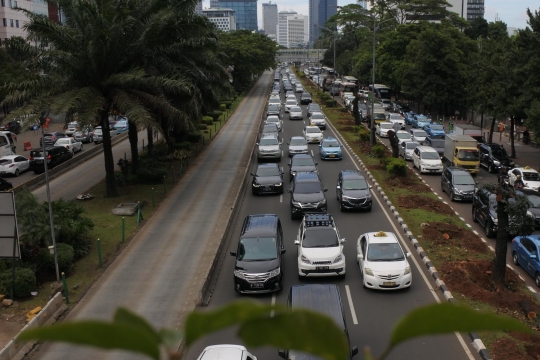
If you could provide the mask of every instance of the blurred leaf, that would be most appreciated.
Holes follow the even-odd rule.
[[[158,343],[162,342],[161,341],[161,337],[156,331],[145,319],[134,313],[125,308],[120,307],[116,311],[113,318],[113,322],[118,324],[122,324],[144,331],[148,332],[148,334],[153,336]]]
[[[267,317],[250,320],[241,325],[238,334],[247,345],[252,347],[271,346],[283,349],[292,349],[317,355],[329,360],[341,360],[349,358],[349,346],[344,332],[335,323],[331,318],[316,312],[300,309],[296,309],[292,311],[282,312],[271,318]]]
[[[64,342],[97,347],[103,349],[117,349],[135,352],[147,355],[154,359],[159,360],[159,342],[150,334],[146,330],[142,330],[126,324],[111,323],[107,323],[99,321],[79,321],[76,323],[66,323],[24,331],[18,338],[22,340],[28,340],[33,339],[57,342]]]
[[[504,330],[527,332],[532,332],[528,327],[516,320],[491,313],[486,313],[459,306],[446,303],[444,304],[436,304],[422,307],[410,312],[401,319],[395,327],[392,334],[389,347],[393,347],[409,339],[420,336],[459,332],[489,331]]]
[[[159,336],[161,340],[161,343],[165,345],[167,348],[171,349],[171,348],[179,343],[183,336],[183,332],[169,329],[163,329],[159,332]]]

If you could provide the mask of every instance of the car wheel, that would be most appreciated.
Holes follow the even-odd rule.
[[[339,275],[340,280],[341,279],[345,279],[346,277],[346,273],[345,273],[341,275]]]
[[[14,173],[14,176],[17,177],[18,177],[20,173],[19,170],[20,169],[16,169]]]
[[[344,212],[345,210],[344,205],[343,207],[343,202],[341,201],[339,202],[340,208],[340,212]]]
[[[453,190],[452,190],[450,195],[450,199],[453,203],[455,200],[455,194]]]
[[[472,218],[473,222],[478,223],[477,214],[476,208],[473,205],[472,212]]]
[[[304,281],[305,276],[303,276],[299,274],[298,275],[298,280],[302,281],[303,279]]]
[[[535,276],[535,282],[538,288],[539,286],[540,288],[540,273],[536,273]]]
[[[445,190],[442,182],[441,184],[441,190],[444,194]]]
[[[82,143],[79,151],[82,152],[83,150],[83,146]]]
[[[489,173],[493,173],[493,166],[491,162],[488,166],[488,171]]]
[[[513,252],[512,255],[512,260],[515,265],[519,266],[518,256],[516,252]]]
[[[485,225],[485,231],[486,237],[490,238],[494,237],[493,225],[491,224],[491,220],[487,219]]]

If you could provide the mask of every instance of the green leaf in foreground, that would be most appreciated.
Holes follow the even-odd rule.
[[[260,318],[245,322],[240,328],[238,333],[247,346],[255,347],[266,346],[272,346],[283,349],[292,349],[317,355],[329,360],[341,360],[349,358],[349,347],[344,333],[331,318],[316,312],[300,309],[294,310],[280,313],[273,317]]]
[[[466,332],[507,330],[525,332],[532,332],[527,326],[514,319],[490,313],[480,312],[464,307],[445,303],[443,304],[437,304],[421,307],[410,312],[401,319],[395,327],[392,334],[390,342],[390,348],[412,338],[427,335],[432,335],[457,332]]]
[[[146,331],[126,324],[112,323],[108,323],[100,321],[79,321],[75,323],[63,323],[46,327],[24,331],[18,338],[22,340],[40,340],[58,342],[64,342],[97,347],[103,349],[117,349],[141,353],[149,356],[154,359],[159,360],[159,343],[154,336]]]
[[[113,322],[119,324],[124,324],[124,325],[139,329],[139,330],[148,332],[150,335],[154,336],[157,342],[161,342],[160,335],[156,331],[145,319],[138,315],[132,312],[125,308],[120,307],[116,311],[113,318]]]

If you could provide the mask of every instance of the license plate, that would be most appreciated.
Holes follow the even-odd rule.
[[[329,266],[318,266],[317,265],[316,270],[328,270],[329,268]]]
[[[335,158],[335,155],[329,155],[330,158]]]
[[[251,288],[264,288],[264,284],[260,283],[254,283],[250,284]]]
[[[396,284],[396,282],[383,282],[383,285],[386,286],[395,286]]]
[[[44,162],[42,161],[44,160],[36,160],[36,163],[40,163],[39,164]]]
[[[265,186],[264,189],[264,191],[271,191],[271,187],[267,186]]]

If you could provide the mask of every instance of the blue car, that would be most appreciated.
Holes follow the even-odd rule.
[[[540,268],[539,253],[538,249],[540,245],[540,235],[530,235],[528,236],[517,236],[512,241],[512,259],[514,264],[520,266],[532,276],[534,277],[536,285],[540,288]]]
[[[418,115],[414,115],[411,123],[413,127],[414,128],[423,129],[424,127],[425,126],[430,124],[431,122],[432,121],[428,118],[426,116],[417,114]]]
[[[328,138],[324,139],[319,145],[319,150],[320,156],[322,160],[327,160],[331,159],[342,160],[342,147],[340,143],[333,137],[329,136]]]
[[[429,124],[425,126],[424,125],[423,130],[432,138],[444,138],[445,136],[445,131],[443,125],[437,124]]]
[[[415,112],[412,111],[404,113],[405,120],[407,125],[413,124],[412,123],[412,121],[414,116],[417,115]]]
[[[120,134],[129,129],[129,125],[128,120],[124,119],[120,119],[122,120],[118,120],[114,126],[114,129],[116,129],[118,134]]]

